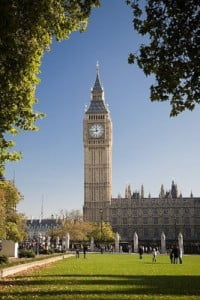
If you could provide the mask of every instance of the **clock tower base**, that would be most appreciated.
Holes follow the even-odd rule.
[[[105,222],[109,222],[110,218],[109,214],[110,206],[111,202],[110,201],[102,202],[103,203],[93,202],[92,201],[84,204],[83,209],[83,215],[84,221],[95,222],[99,222],[103,221]]]

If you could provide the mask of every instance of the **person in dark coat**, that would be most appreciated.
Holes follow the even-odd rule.
[[[179,254],[179,250],[178,246],[176,246],[173,248],[174,260],[174,264],[177,264],[178,262]]]
[[[143,253],[144,251],[142,246],[140,246],[139,249],[139,258],[142,259],[143,255]]]
[[[83,250],[84,258],[86,258],[87,248],[86,244],[85,246],[84,244]]]
[[[170,257],[171,265],[174,261],[174,253],[172,248],[170,251]]]
[[[76,258],[79,258],[80,250],[78,246],[75,246],[76,256]]]

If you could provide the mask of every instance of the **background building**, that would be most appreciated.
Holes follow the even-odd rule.
[[[178,193],[178,189],[173,180],[170,191],[165,191],[162,184],[158,198],[144,197],[144,186],[141,187],[141,191],[132,192],[130,185],[125,188],[125,197],[112,198],[112,126],[110,114],[104,99],[104,92],[99,79],[99,71],[97,66],[97,74],[95,83],[92,92],[92,98],[88,109],[86,109],[83,124],[84,158],[84,204],[83,208],[84,220],[95,222],[106,221],[110,222],[114,231],[119,233],[122,241],[127,242],[133,241],[134,232],[137,232],[140,242],[144,244],[159,243],[163,231],[166,236],[166,240],[170,244],[177,240],[178,234],[181,232],[186,243],[200,243],[200,198],[193,197],[192,193],[187,199]]]
[[[162,232],[164,232],[166,237],[167,242],[170,246],[177,238],[179,233],[182,233],[185,241],[191,242],[200,241],[200,198],[193,197],[193,194],[189,197],[183,197],[177,194],[177,188],[173,181],[170,191],[160,194],[158,198],[144,197],[139,192],[131,193],[129,185],[129,192],[127,195],[127,188],[124,198],[120,197],[112,199],[110,209],[110,221],[114,230],[119,233],[123,241],[132,241],[134,232],[137,232],[139,239],[144,244],[159,243]],[[161,187],[161,191],[163,191],[163,187]]]

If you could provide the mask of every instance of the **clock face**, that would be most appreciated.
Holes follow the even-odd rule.
[[[89,133],[92,138],[99,138],[103,135],[104,131],[104,129],[103,125],[99,124],[93,124],[89,129]]]

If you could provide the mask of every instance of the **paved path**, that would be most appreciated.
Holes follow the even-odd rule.
[[[66,255],[62,255],[45,259],[28,263],[16,265],[11,267],[5,268],[0,270],[0,279],[14,274],[20,272],[27,270],[31,268],[44,265],[67,258],[74,256],[74,254],[64,254]]]

